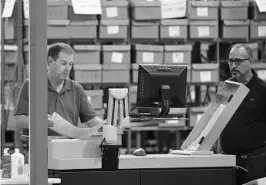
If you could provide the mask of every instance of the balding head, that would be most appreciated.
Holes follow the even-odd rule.
[[[243,43],[239,43],[234,45],[233,45],[230,51],[230,59],[231,57],[235,58],[234,55],[237,55],[238,57],[245,58],[253,58],[253,52],[251,48],[248,44]]]

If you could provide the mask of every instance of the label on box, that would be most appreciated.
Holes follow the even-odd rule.
[[[198,36],[201,37],[206,37],[210,36],[210,27],[208,26],[199,26],[198,29]]]
[[[118,34],[119,32],[119,26],[107,26],[107,33],[110,34]]]
[[[101,3],[101,1],[99,0],[72,0],[73,10],[75,14],[102,14]]]
[[[266,26],[258,26],[258,36],[261,37],[265,37],[266,35]]]
[[[174,52],[172,55],[172,62],[175,63],[183,63],[184,61],[184,53],[182,52]]]
[[[122,63],[123,59],[123,54],[118,52],[112,52],[111,61],[113,63]]]
[[[29,19],[29,0],[23,0],[23,10],[25,19]]]
[[[7,18],[12,16],[13,11],[15,3],[16,0],[6,0],[5,3],[2,15],[3,18]]]
[[[119,16],[118,15],[118,11],[117,7],[107,7],[106,10],[106,14],[108,18],[111,18]]]
[[[154,53],[152,52],[143,52],[142,57],[143,62],[146,63],[153,63],[154,61]]]
[[[264,80],[266,80],[266,70],[258,70],[257,72],[259,77]]]
[[[211,71],[201,71],[200,74],[200,81],[203,82],[207,82],[211,81]]]
[[[161,4],[161,15],[162,19],[177,18],[184,17],[186,16],[187,4],[186,0],[160,0]]]
[[[180,26],[170,26],[168,30],[169,32],[169,36],[172,37],[177,37],[181,35],[180,32]]]
[[[206,7],[198,7],[197,10],[197,16],[202,17],[207,17],[208,15],[208,8]]]

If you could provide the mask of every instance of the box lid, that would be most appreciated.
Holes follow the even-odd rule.
[[[73,69],[76,70],[101,70],[102,69],[102,65],[100,64],[75,64],[74,62]]]
[[[259,45],[259,44],[255,42],[256,43],[248,43],[248,44],[251,48],[251,49],[255,50],[253,49],[258,49]]]
[[[139,66],[139,64],[132,64],[132,69],[134,70],[138,70]]]
[[[165,45],[165,51],[191,51],[192,49],[192,45],[187,45],[189,44],[185,45]]]
[[[105,0],[101,0],[101,6],[106,7],[112,7],[110,6],[115,7],[128,6],[129,2],[128,4],[128,1],[122,0],[115,0],[109,1]]]
[[[132,8],[133,7],[160,7],[161,5],[160,1],[131,1]]]
[[[189,22],[191,26],[192,25],[205,26],[214,26],[218,25],[218,22],[216,21],[209,21],[205,20],[203,21],[191,21]]]
[[[93,20],[79,21],[72,21],[71,19],[70,24],[70,25],[75,26],[93,26],[98,25],[98,20]]]
[[[131,23],[132,21],[132,25],[139,26],[137,25],[142,26],[155,26],[159,25],[159,22],[154,22],[156,21],[152,22],[147,22],[133,21],[132,19]]]
[[[219,65],[217,64],[203,63],[205,64],[192,64],[192,68],[195,70],[215,70],[219,69]]]
[[[240,20],[225,20],[223,21],[224,25],[232,26],[241,25],[250,25],[250,21],[248,20],[242,20],[244,21]]]
[[[156,51],[162,52],[163,50],[163,46],[157,45],[148,45],[136,44],[135,47],[136,50],[147,51],[158,52]]]
[[[48,0],[47,3],[48,6],[67,6],[71,5],[71,2],[68,0],[59,0],[61,1],[57,0]]]
[[[111,25],[129,25],[129,20],[125,19],[127,20],[101,20],[100,24],[101,23],[103,25],[108,25],[106,26]]]
[[[246,1],[222,1],[221,4],[222,7],[228,7],[226,8],[237,7],[248,7],[249,3]]]
[[[130,45],[102,45],[102,50],[105,51],[130,51],[131,47]]]
[[[256,21],[252,20],[251,23],[251,25],[258,26],[266,26],[266,21]]]
[[[191,1],[190,4],[191,6],[202,7],[218,7],[219,6],[219,2],[217,1]]]
[[[88,96],[103,96],[103,90],[85,90],[85,94]]]
[[[85,51],[91,50],[94,51],[100,51],[101,49],[101,45],[73,45],[74,50]]]
[[[130,70],[130,64],[103,64],[103,70]]]
[[[69,20],[47,20],[47,25],[63,26],[68,26],[70,22]]]
[[[188,19],[164,19],[166,20],[161,20],[161,25],[188,25]]]

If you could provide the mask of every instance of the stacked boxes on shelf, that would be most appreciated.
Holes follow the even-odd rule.
[[[98,116],[102,118],[103,119],[104,119],[104,115],[103,102],[103,90],[85,90],[86,96],[87,94],[88,99],[91,103],[92,104],[95,111],[97,115]]]
[[[253,39],[265,39],[266,37],[266,12],[260,12],[255,2],[250,2],[250,7],[251,17],[253,20],[251,21],[250,30],[250,38]]]

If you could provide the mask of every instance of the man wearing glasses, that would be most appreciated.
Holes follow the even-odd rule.
[[[252,69],[253,55],[252,49],[246,44],[241,43],[233,46],[230,51],[228,62],[232,77],[228,80],[230,80],[245,84],[249,88],[249,92],[235,113],[225,128],[221,136],[221,146],[224,154],[229,154],[236,155],[237,171],[237,185],[239,185],[252,180],[266,177],[266,83],[258,77],[256,72]]]

